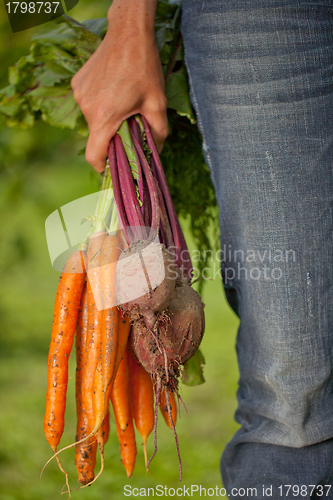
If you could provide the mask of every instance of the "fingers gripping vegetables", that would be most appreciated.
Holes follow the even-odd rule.
[[[71,256],[66,265],[59,284],[55,306],[55,314],[49,355],[47,401],[44,424],[45,434],[61,467],[58,453],[75,445],[75,463],[81,488],[91,484],[98,478],[104,468],[104,447],[110,432],[109,400],[111,399],[122,461],[129,478],[133,473],[137,453],[134,423],[142,439],[146,470],[157,451],[157,419],[159,406],[168,427],[172,429],[175,438],[181,479],[182,467],[176,430],[177,408],[175,395],[179,397],[179,382],[183,366],[198,350],[204,331],[204,306],[199,295],[191,286],[192,268],[184,236],[181,229],[148,125],[142,117],[132,117],[123,123],[109,147],[109,167],[105,171],[91,230],[81,248]],[[68,360],[76,327],[76,392],[77,426],[75,443],[57,451],[64,426],[64,417],[68,376]],[[147,439],[154,430],[154,452],[148,461],[147,455]],[[95,474],[97,446],[100,452],[101,464],[99,472]],[[69,493],[68,476],[65,472],[67,488]]]

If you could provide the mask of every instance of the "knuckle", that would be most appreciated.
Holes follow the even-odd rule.
[[[164,111],[166,111],[167,107],[167,98],[164,93],[163,96],[162,96],[160,101],[161,109]]]
[[[79,104],[81,100],[81,94],[79,89],[77,88],[73,88],[72,86],[73,90],[73,96],[75,101]]]
[[[169,134],[169,127],[167,126],[165,127],[160,131],[160,135],[163,141],[166,140]]]
[[[164,95],[157,98],[150,100],[149,104],[147,106],[151,114],[152,113],[157,114],[164,114],[167,108],[167,100],[165,96]]]
[[[76,74],[71,78],[70,85],[71,83],[71,88],[74,90],[76,83],[76,78],[77,74]]]
[[[88,114],[90,109],[90,104],[89,100],[86,99],[88,98],[83,98],[82,100],[81,98],[80,104],[81,110],[84,115]]]
[[[78,81],[78,77],[77,74],[78,76],[77,72],[72,78],[70,82],[72,90],[75,91],[77,86]]]
[[[86,152],[85,153],[85,158],[88,163],[93,166],[96,165],[96,154],[94,154],[94,152],[87,148]]]

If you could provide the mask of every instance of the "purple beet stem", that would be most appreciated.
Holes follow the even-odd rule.
[[[152,208],[150,206],[147,207],[147,190],[146,192],[147,185],[142,174],[142,170],[141,165],[138,158],[139,172],[139,177],[138,181],[140,198],[143,204],[141,208],[146,227],[149,227],[151,219],[151,209],[147,212],[147,208]],[[135,137],[143,150],[143,146],[139,127],[134,117],[130,117],[128,120],[128,124],[132,141],[133,143],[133,138]],[[137,150],[135,152],[137,159],[138,157]],[[149,217],[147,216],[149,213]]]
[[[135,239],[142,239],[144,236],[139,228],[144,226],[144,222],[137,198],[137,194],[135,188],[133,179],[126,154],[120,137],[116,134],[114,138],[120,186],[123,203],[130,227],[136,228],[134,236]]]
[[[116,206],[118,217],[123,227],[124,235],[128,244],[130,244],[127,228],[129,225],[125,210],[121,193],[118,172],[115,147],[113,138],[111,139],[108,152],[108,155],[110,167],[110,171]]]
[[[191,278],[192,274],[192,264],[186,243],[171,196],[163,169],[147,120],[142,115],[142,119],[146,134],[148,146],[151,150],[156,169],[156,175],[158,183],[160,184],[161,190],[165,199],[174,238],[176,248],[177,256],[179,260],[179,268],[182,264],[181,253],[186,252],[185,266],[188,277]]]
[[[147,184],[147,182],[144,176],[142,174],[142,178],[143,194],[141,199],[142,201],[142,210],[145,227],[150,227],[151,225],[151,219],[152,213],[150,201],[149,192]]]
[[[141,137],[140,130],[139,126],[134,117],[132,117],[128,119],[128,121],[130,132],[133,141],[133,137],[135,137],[138,142],[139,143],[141,148],[143,149],[143,145]]]
[[[167,248],[175,246],[172,235],[170,224],[164,202],[164,199],[162,194],[154,171],[152,171],[155,183],[158,196],[160,212],[160,240]],[[140,146],[141,150],[143,150],[143,145],[140,132],[139,126],[134,118],[129,118],[129,127],[133,143],[135,138]],[[149,206],[150,210],[152,208]]]
[[[156,233],[157,234],[159,229],[160,223],[160,212],[158,196],[155,180],[152,173],[149,165],[143,151],[135,137],[132,138],[132,139],[142,167],[148,187],[151,204],[152,213],[151,218],[151,229],[150,236],[152,236]]]
[[[170,243],[168,244],[168,248],[171,247],[176,248],[176,263],[179,267],[181,263],[180,253],[181,249],[180,248],[180,240],[178,239],[178,235],[177,226],[172,218],[165,204],[165,198],[159,185],[159,179],[157,170],[155,162],[153,156],[151,159],[151,166],[154,176],[157,180],[159,199],[160,197],[160,202],[161,218],[164,224],[164,219],[167,221],[165,225],[165,231],[169,234]]]
[[[170,248],[175,246],[168,216],[165,205],[163,196],[157,181],[156,179],[157,193],[158,191],[160,210],[160,214],[161,218],[160,225],[161,234],[163,231],[163,241],[164,245],[168,248],[170,247]]]

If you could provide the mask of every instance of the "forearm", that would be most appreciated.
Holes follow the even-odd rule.
[[[79,104],[88,124],[90,133],[86,151],[86,159],[98,171],[103,171],[109,142],[123,121],[133,114],[140,113],[145,116],[152,130],[156,144],[160,149],[168,133],[168,124],[166,112],[166,99],[164,91],[164,77],[155,38],[155,19],[157,0],[114,0],[108,12],[108,30],[100,46],[72,80],[75,101]]]

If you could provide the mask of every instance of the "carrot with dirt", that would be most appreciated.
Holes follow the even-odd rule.
[[[167,393],[168,389],[162,389],[159,401],[159,406],[164,419],[167,425],[171,430],[173,429],[168,409]],[[170,391],[169,394],[169,400],[170,404],[172,421],[174,426],[176,425],[177,415],[177,407],[174,393]]]
[[[117,372],[115,378],[111,392],[111,400],[115,416],[121,430],[124,431],[126,430],[128,424],[130,413],[130,409],[128,387],[129,376],[128,359],[128,355],[126,349],[125,351]]]
[[[131,328],[131,322],[129,316],[125,314],[120,310],[118,310],[119,326],[118,344],[116,360],[115,368],[111,382],[111,387],[113,386],[114,380],[125,352],[128,343],[128,339],[130,334]]]
[[[62,272],[57,290],[55,302],[53,323],[50,346],[48,356],[48,368],[46,402],[44,421],[44,430],[45,436],[54,453],[56,453],[64,428],[64,419],[66,404],[66,397],[68,381],[68,362],[74,339],[76,326],[85,279],[85,260],[83,252],[79,251],[75,251],[68,259]],[[68,477],[66,473],[66,485],[68,486]],[[59,467],[63,470],[60,464],[57,456]]]
[[[109,438],[110,430],[110,416],[109,405],[107,405],[106,413],[103,422],[102,427],[103,435],[104,445],[106,444]]]
[[[101,372],[102,360],[102,310],[98,310],[97,304],[100,299],[99,263],[102,244],[106,237],[106,233],[102,232],[98,232],[90,238],[87,254],[88,269],[87,290],[88,316],[88,323],[87,336],[85,346],[85,361],[82,372],[82,404],[85,409],[87,420],[87,435],[79,441],[76,442],[76,446],[84,443],[86,438],[88,445],[97,440],[95,435],[103,422],[103,392]],[[101,470],[95,478],[85,485],[91,484],[100,474],[104,466],[103,453],[104,446],[100,434],[97,439],[101,455]]]
[[[100,453],[101,461],[101,465],[100,470],[96,476],[90,484],[96,480],[104,470],[104,442],[103,425],[105,408],[104,403],[103,385],[102,368],[102,361],[101,356],[96,369],[94,380],[93,395],[93,409],[95,418],[94,427],[92,433],[93,437],[95,437],[97,441]],[[99,351],[102,352],[101,346]]]
[[[88,316],[90,328],[95,328],[88,340],[88,356],[84,371],[82,390],[84,394],[83,399],[87,404],[91,392],[90,385],[93,379],[92,406],[89,402],[88,418],[91,437],[88,439],[91,441],[96,438],[98,443],[101,456],[101,467],[100,471],[94,480],[102,473],[104,462],[105,426],[103,427],[108,411],[108,404],[111,388],[110,384],[115,366],[118,340],[118,312],[115,302],[113,283],[116,263],[120,252],[119,245],[119,239],[114,235],[107,236],[103,234],[97,235],[98,241],[90,240],[88,251],[88,293],[90,309],[88,307]],[[101,310],[96,307],[96,299],[99,303]],[[89,298],[90,285],[92,294]],[[92,376],[95,368],[94,379]]]
[[[126,471],[127,477],[130,478],[133,472],[135,464],[137,452],[134,425],[132,416],[130,412],[127,426],[125,430],[122,430],[116,417],[115,418],[116,427],[118,439],[120,446],[121,461]]]
[[[116,426],[117,434],[120,445],[121,460],[125,468],[128,479],[132,475],[134,468],[137,452],[134,427],[130,404],[128,388],[129,371],[128,366],[128,352],[125,350],[117,372],[114,381],[111,393],[111,398]]]
[[[86,346],[86,362],[83,367],[82,382],[82,393],[83,403],[86,410],[89,426],[89,434],[94,435],[100,426],[103,420],[103,411],[97,416],[94,412],[94,406],[98,407],[98,401],[93,399],[93,393],[96,371],[98,364],[101,360],[102,326],[102,311],[98,310],[96,302],[100,294],[99,283],[99,259],[101,247],[106,236],[106,233],[98,233],[95,237],[91,237],[89,243],[87,257],[88,255],[88,275],[87,284],[88,306],[88,328]],[[98,426],[97,422],[100,422]]]
[[[102,246],[99,263],[101,294],[103,310],[102,320],[103,324],[102,343],[102,369],[103,391],[103,399],[105,410],[108,404],[111,390],[111,382],[116,364],[118,347],[119,325],[119,317],[114,286],[114,279],[117,261],[121,252],[121,241],[117,234],[106,236]],[[105,417],[104,409],[103,413]]]
[[[112,277],[118,256],[120,252],[119,245],[119,239],[115,236],[107,236],[103,234],[99,234],[96,239],[90,239],[88,251],[88,320],[89,326],[87,343],[87,357],[83,372],[83,382],[82,386],[83,400],[87,413],[89,426],[88,443],[97,440],[101,456],[101,468],[98,474],[89,484],[97,479],[104,467],[104,445],[108,436],[108,404],[112,385],[115,375],[115,370],[119,363],[126,344],[130,328],[130,322],[122,317],[120,352],[118,348],[119,314],[116,306],[98,310],[95,298],[99,301],[100,307],[110,306],[114,304],[114,294],[112,284]]]
[[[86,362],[86,346],[88,323],[88,311],[87,288],[85,285],[82,297],[76,332],[76,404],[77,414],[77,422],[76,441],[80,441],[88,436],[88,420],[82,398],[82,377],[83,367]],[[94,470],[96,463],[97,440],[93,438],[75,446],[75,464],[78,474],[78,479],[80,483],[84,485],[90,483],[94,478]]]
[[[98,307],[101,303],[100,276],[99,267],[101,248],[106,237],[106,232],[98,231],[90,237],[87,254],[88,271],[87,272],[87,293],[88,325],[84,351],[85,361],[82,368],[82,381],[81,385],[82,405],[84,407],[87,421],[87,432],[85,436],[75,442],[76,447],[82,444],[90,445],[97,440],[101,457],[101,469],[98,474],[89,481],[85,481],[82,487],[89,485],[97,479],[101,473],[104,467],[104,444],[101,426],[104,418],[103,411],[102,357],[102,335],[103,325],[102,321],[103,313]]]
[[[132,357],[131,355],[128,355],[129,377],[129,392],[131,409],[135,424],[136,427],[143,440],[143,444],[145,463],[147,469],[147,440],[154,427],[154,392],[151,377],[142,366],[137,363]]]

